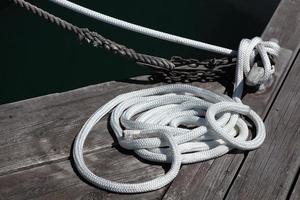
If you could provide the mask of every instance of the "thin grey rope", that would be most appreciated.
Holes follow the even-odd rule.
[[[79,38],[81,40],[93,45],[95,47],[102,47],[106,50],[114,53],[115,54],[129,58],[135,61],[136,63],[148,66],[162,67],[170,70],[174,68],[175,64],[168,60],[163,58],[148,55],[135,52],[134,50],[123,45],[121,45],[115,42],[105,38],[99,34],[90,30],[86,28],[80,28],[44,10],[30,3],[23,0],[12,0],[15,4],[51,22],[58,26],[70,31],[76,34]]]

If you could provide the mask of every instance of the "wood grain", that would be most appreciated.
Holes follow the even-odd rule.
[[[117,194],[111,193],[98,189],[88,184],[75,173],[69,160],[66,161],[58,162],[45,165],[2,176],[0,178],[0,193],[3,199],[9,200],[10,199],[84,199],[118,199],[121,197]],[[135,182],[152,179],[157,176],[161,176],[165,171],[165,166],[154,165],[141,162],[132,155],[123,153],[114,148],[107,147],[85,156],[85,160],[89,168],[96,174],[115,181],[128,182]],[[122,199],[159,199],[166,189],[165,187],[157,191],[143,194],[129,195],[122,195]]]
[[[227,199],[285,199],[287,196],[296,174],[300,166],[300,129],[299,125],[300,119],[300,86],[297,80],[300,80],[300,58],[299,55],[292,69],[267,117],[265,122],[268,132],[268,136],[265,141],[263,147],[253,152],[250,152],[228,194]]]
[[[147,88],[163,84],[149,81],[149,76],[142,76],[125,82],[117,81],[101,84],[59,94],[54,94],[0,106],[0,135],[2,139],[0,147],[0,196],[4,199],[62,199],[67,198],[92,199],[117,199],[118,195],[94,188],[83,181],[74,172],[69,160],[72,142],[87,118],[102,105],[119,94],[144,88]],[[92,168],[96,168],[100,174],[112,180],[127,181],[140,181],[164,174],[164,170],[154,165],[144,163],[132,156],[126,156],[127,152],[121,149],[115,149],[114,140],[108,131],[107,118],[97,124],[89,136],[85,145],[86,159],[90,160]],[[164,194],[167,187],[154,192],[137,195],[122,195],[122,199],[156,199]],[[200,86],[224,94],[225,87],[218,83],[193,83],[193,85]]]
[[[200,163],[183,167],[178,176],[174,181],[164,196],[164,199],[223,199],[241,165],[245,157],[245,155],[241,152],[237,152],[233,151],[232,153],[216,159],[213,163],[209,162]],[[271,88],[257,93],[246,94],[243,100],[246,104],[250,105],[255,111],[263,117],[265,117],[268,110],[276,96],[288,70],[291,66],[289,62],[291,55],[291,51],[287,50],[283,50],[278,60],[275,80]],[[200,177],[194,175],[195,170],[199,171]],[[200,171],[203,167],[207,170]],[[194,187],[186,187],[191,184]]]
[[[113,81],[59,94],[55,94],[0,106],[0,139],[0,175],[7,174],[16,171],[40,165],[58,160],[68,159],[72,143],[76,135],[88,117],[102,105],[119,94],[140,89],[160,85],[163,83],[144,85],[136,82],[148,80],[149,76],[137,77],[133,83],[131,83]],[[95,127],[89,136],[85,144],[85,152],[92,152],[99,149],[113,145],[113,140],[107,129],[107,120],[101,120]],[[223,93],[225,89],[220,83],[195,83],[194,85],[200,86]]]
[[[280,4],[279,4],[263,34],[263,38],[266,39],[274,38],[279,41],[279,44],[284,48],[294,50],[298,47],[300,39],[299,35],[300,33],[300,25],[299,27],[300,19],[300,1],[298,0],[281,0]]]

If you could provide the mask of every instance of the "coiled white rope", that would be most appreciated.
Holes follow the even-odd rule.
[[[264,122],[250,107],[242,103],[241,98],[243,90],[244,76],[246,76],[246,83],[250,85],[260,85],[269,80],[274,72],[274,67],[271,63],[270,57],[278,56],[280,48],[275,41],[263,41],[258,37],[251,39],[243,39],[240,44],[238,52],[228,49],[184,38],[153,30],[110,17],[75,4],[65,0],[49,0],[60,5],[107,23],[140,33],[166,40],[213,52],[229,55],[237,54],[237,64],[233,97],[217,94],[204,89],[182,84],[169,85],[132,92],[118,96],[101,107],[88,119],[75,139],[73,150],[73,157],[79,173],[90,182],[99,187],[110,191],[124,193],[137,193],[150,191],[158,189],[170,183],[178,174],[181,164],[193,163],[215,158],[225,154],[232,149],[251,150],[258,148],[263,142],[266,136]],[[99,177],[89,170],[84,161],[83,154],[84,143],[89,133],[95,125],[100,120],[112,110],[110,124],[120,145],[125,149],[132,150],[139,156],[150,161],[171,163],[171,168],[164,176],[141,183],[119,183]],[[246,115],[256,127],[256,132],[254,138],[250,137],[248,126],[240,115]],[[262,66],[257,61],[258,56]]]
[[[265,42],[257,37],[251,40],[245,39],[240,42],[233,99],[227,96],[216,94],[204,89],[182,84],[169,85],[132,92],[118,96],[97,110],[86,122],[77,136],[73,147],[73,156],[77,168],[81,175],[96,186],[110,191],[124,193],[136,193],[156,190],[170,183],[178,174],[181,164],[193,163],[215,158],[225,154],[232,149],[250,150],[258,148],[263,142],[265,138],[265,126],[261,119],[249,106],[242,104],[241,99],[243,88],[244,75],[251,73],[255,68],[250,66],[256,65],[255,60],[257,54],[262,59],[264,73],[254,80],[253,84],[261,84],[268,80],[274,71],[274,67],[269,60],[269,55],[277,56],[279,52],[279,45],[274,42]],[[155,162],[167,162],[172,164],[170,170],[163,176],[147,182],[134,184],[113,182],[97,176],[88,169],[83,159],[83,149],[84,143],[89,133],[96,123],[107,114],[112,110],[110,124],[120,145],[126,149],[133,150],[139,156],[147,160]],[[256,133],[254,139],[249,139],[249,131],[246,123],[238,114],[244,115],[251,119],[256,127]],[[193,125],[192,129],[179,127]]]
[[[63,7],[67,8],[84,15],[93,18],[102,22],[110,24],[127,30],[146,35],[152,37],[164,40],[171,42],[188,46],[208,51],[225,55],[236,55],[237,52],[231,49],[209,44],[202,42],[186,38],[155,30],[138,25],[121,20],[95,11],[74,3],[67,0],[50,0],[50,1],[59,5]]]

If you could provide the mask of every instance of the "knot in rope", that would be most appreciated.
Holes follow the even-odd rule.
[[[258,148],[263,142],[266,135],[263,120],[248,106],[243,104],[240,98],[243,92],[244,74],[250,79],[251,83],[260,84],[267,80],[274,71],[269,56],[278,56],[279,46],[274,42],[265,42],[257,37],[251,40],[246,39],[242,40],[239,49],[233,98],[215,93],[204,89],[183,84],[168,85],[136,91],[120,95],[98,109],[86,122],[77,136],[74,144],[73,155],[76,166],[80,174],[96,186],[111,191],[123,193],[135,193],[151,191],[163,187],[172,181],[178,174],[181,164],[193,163],[211,159],[221,156],[233,149],[250,150]],[[165,175],[142,183],[121,183],[110,181],[95,175],[85,164],[83,157],[83,145],[89,133],[98,121],[102,118],[112,110],[110,124],[119,143],[123,148],[134,151],[138,156],[149,161],[163,163],[171,163],[171,168]],[[263,64],[264,73],[255,80],[249,78],[257,62],[257,55],[260,55],[260,59]],[[254,123],[256,132],[251,138],[247,124],[242,115],[246,116]]]
[[[258,85],[262,84],[269,80],[274,72],[275,71],[274,66],[271,60],[279,54],[280,46],[274,41],[262,41],[261,37],[256,37],[251,40],[247,39],[243,39],[240,44],[238,52],[237,67],[242,68],[244,73],[246,77],[246,84],[251,86]]]

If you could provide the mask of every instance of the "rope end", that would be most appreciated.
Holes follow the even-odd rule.
[[[139,130],[124,130],[123,133],[123,138],[126,139],[135,139],[139,137],[141,133],[141,131]]]

